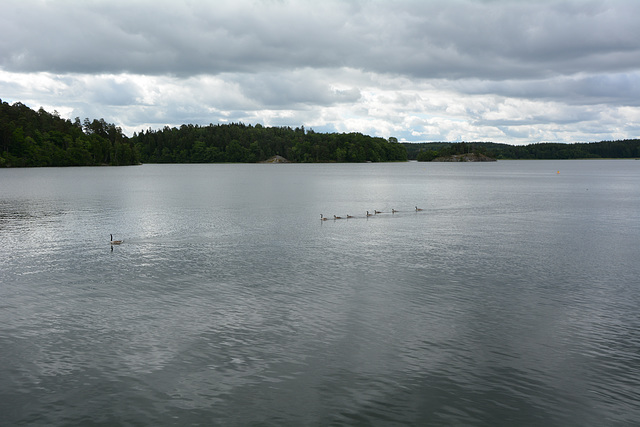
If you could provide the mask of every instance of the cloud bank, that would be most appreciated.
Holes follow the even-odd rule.
[[[4,0],[0,24],[5,36],[0,41],[0,98],[7,102],[20,101],[32,107],[58,111],[62,116],[100,118],[120,125],[128,134],[151,127],[232,122],[259,123],[269,126],[304,126],[318,131],[359,132],[409,141],[480,140],[521,144],[541,141],[576,142],[639,137],[640,106],[640,2],[617,0],[521,2],[516,0],[350,1],[239,0],[216,2]]]

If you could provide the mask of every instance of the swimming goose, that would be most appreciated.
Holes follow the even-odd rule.
[[[122,241],[124,240],[113,240],[113,236],[114,235],[110,234],[111,239],[110,240],[110,244],[113,245],[118,245],[124,242]]]
[[[334,214],[334,219],[341,219],[343,218],[335,215]]]
[[[392,210],[392,214],[397,213],[395,212],[399,212],[397,210],[393,209]]]
[[[322,213],[321,215],[320,213],[321,221],[326,221],[327,219],[325,216],[324,218]]]
[[[354,217],[348,214],[347,213],[346,218],[349,219],[350,218],[354,218]]]
[[[423,209],[422,208],[418,208],[417,205],[415,208],[416,212],[419,211],[423,211]]]
[[[373,215],[374,214],[370,214],[369,211],[366,211],[366,216],[368,217]]]
[[[379,214],[383,212],[380,211],[374,210],[374,214]]]

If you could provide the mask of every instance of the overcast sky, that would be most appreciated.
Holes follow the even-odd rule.
[[[488,141],[522,144],[545,141],[560,142],[594,141],[640,137],[640,1],[636,0],[423,0],[307,0],[160,1],[118,0],[57,1],[53,0],[2,0],[0,7],[0,99],[60,113],[63,118],[102,118],[121,127],[128,136],[143,129],[182,125],[239,122],[269,126],[305,126],[319,132],[357,132],[405,141]]]

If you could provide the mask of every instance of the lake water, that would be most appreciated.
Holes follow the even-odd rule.
[[[640,420],[640,160],[599,160],[595,161],[500,161],[496,163],[447,163],[228,165],[146,165],[133,167],[0,169],[0,425],[95,425],[509,425],[632,425]],[[353,215],[348,219],[320,221],[320,213],[327,217]],[[111,247],[109,234],[125,243]],[[367,218],[366,210],[384,212]]]

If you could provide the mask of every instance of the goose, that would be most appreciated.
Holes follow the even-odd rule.
[[[321,220],[321,221],[325,221],[328,219],[322,215],[324,214],[320,214]]]
[[[366,211],[366,216],[368,217],[373,215],[368,212],[370,211]]]
[[[354,217],[348,214],[347,213],[346,218],[349,219],[350,218],[354,218]]]
[[[118,245],[124,242],[122,241],[124,240],[113,240],[113,236],[114,235],[110,234],[111,239],[110,240],[110,244],[113,245]]]
[[[380,211],[374,210],[374,214],[379,214],[383,212]]]
[[[392,214],[397,213],[395,212],[399,212],[397,210],[393,209],[392,210]]]
[[[343,218],[335,215],[334,214],[334,219],[341,219]]]
[[[416,212],[419,211],[423,211],[423,209],[422,208],[418,208],[417,205],[415,208]]]

